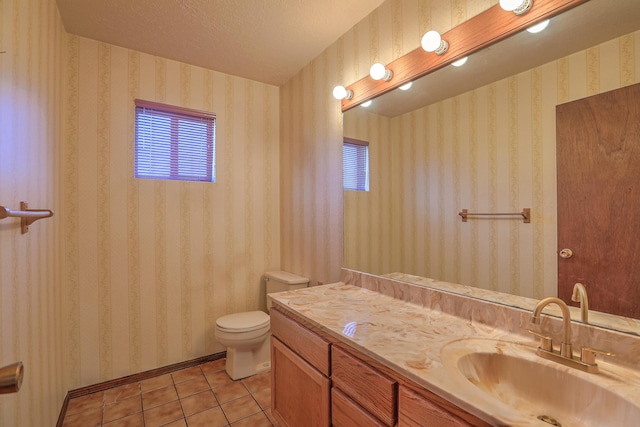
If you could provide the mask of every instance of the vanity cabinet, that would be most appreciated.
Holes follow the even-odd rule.
[[[316,333],[274,307],[271,311],[271,353],[272,413],[281,427],[396,427],[489,427],[490,425],[442,398],[428,391],[392,370],[334,338],[320,331]]]
[[[271,314],[271,371],[272,393],[272,413],[281,427],[329,427],[331,422],[330,417],[330,343],[290,318],[272,309]]]

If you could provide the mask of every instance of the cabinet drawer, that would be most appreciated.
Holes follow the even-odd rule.
[[[391,426],[395,424],[396,414],[397,383],[379,372],[362,361],[352,356],[334,345],[332,352],[332,377],[333,385],[339,389],[365,409],[387,425]]]
[[[271,322],[271,333],[313,366],[325,375],[330,376],[330,343],[292,319],[272,308],[270,312]]]
[[[331,391],[332,417],[332,426],[337,427],[384,427],[386,426],[370,414],[338,389],[334,387]]]
[[[425,426],[436,427],[491,427],[487,423],[464,411],[453,404],[425,390],[420,394],[401,385],[399,390],[398,417],[398,427],[421,427]]]

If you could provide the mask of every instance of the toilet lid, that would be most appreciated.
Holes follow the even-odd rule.
[[[219,328],[227,330],[239,330],[248,331],[258,329],[263,327],[269,325],[270,319],[269,315],[261,311],[252,311],[248,312],[236,313],[223,316],[217,319],[216,323]]]

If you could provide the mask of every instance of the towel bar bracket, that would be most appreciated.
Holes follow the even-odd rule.
[[[28,232],[28,227],[34,222],[40,219],[52,217],[55,213],[51,210],[35,209],[28,209],[28,202],[20,201],[20,210],[17,211],[9,209],[3,206],[0,206],[0,219],[11,217],[17,217],[21,218],[21,233],[24,234]]]

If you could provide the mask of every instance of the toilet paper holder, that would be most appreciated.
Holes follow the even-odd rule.
[[[0,368],[0,394],[5,394],[18,392],[22,384],[24,375],[24,367],[22,362],[17,362]]]

